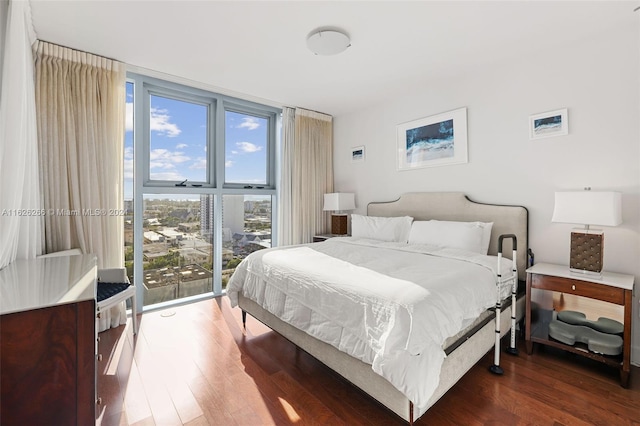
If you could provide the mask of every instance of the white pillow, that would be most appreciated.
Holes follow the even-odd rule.
[[[351,228],[352,236],[387,241],[407,243],[413,218],[409,216],[397,217],[383,217],[367,216],[352,214],[351,217],[352,224]]]
[[[456,248],[487,255],[491,232],[493,223],[473,222],[463,222],[431,220],[429,221],[416,221],[412,223],[409,239],[409,244],[428,244],[443,247]]]
[[[483,236],[482,240],[481,249],[482,250],[480,253],[485,255],[488,253],[489,243],[490,245],[491,234],[493,223],[494,222],[476,222],[478,223],[482,225],[483,225]]]

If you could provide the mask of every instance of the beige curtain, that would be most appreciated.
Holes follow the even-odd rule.
[[[44,42],[38,41],[34,48],[39,157],[44,208],[50,213],[45,216],[45,247],[47,253],[79,247],[84,253],[97,254],[99,268],[120,267],[124,265],[123,250],[123,150],[125,94],[125,66],[119,62]]]
[[[286,245],[312,242],[313,235],[326,232],[329,227],[329,216],[323,212],[323,194],[333,192],[333,158],[332,117],[296,107],[293,121],[290,108],[283,111],[282,166],[281,198],[279,203],[280,215],[280,245]]]
[[[280,168],[280,181],[278,185],[278,245],[289,245],[293,244],[292,203],[292,175],[293,149],[295,134],[295,108],[283,107],[282,114],[282,120],[281,143],[280,151],[281,155]]]

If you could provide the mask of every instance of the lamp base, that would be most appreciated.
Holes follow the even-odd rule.
[[[601,276],[603,261],[604,237],[602,230],[586,230],[582,229],[572,231],[571,236],[570,261],[570,268],[571,272],[583,274],[593,277]]]
[[[347,235],[347,214],[341,215],[337,215],[333,214],[332,216],[331,233],[335,235]]]

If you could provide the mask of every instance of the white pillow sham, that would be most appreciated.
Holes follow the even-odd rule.
[[[351,233],[353,237],[369,238],[383,241],[387,241],[407,243],[409,238],[413,218],[409,216],[395,217],[383,217],[367,216],[352,214],[351,217],[352,224],[351,229]]]
[[[412,223],[409,237],[409,244],[428,244],[442,247],[446,247],[462,249],[486,255],[488,250],[493,222],[466,222],[446,221],[431,220],[427,221],[415,221]]]

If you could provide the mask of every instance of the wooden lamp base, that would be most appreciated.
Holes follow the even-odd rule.
[[[331,222],[331,233],[335,235],[347,235],[347,214],[341,215],[337,215],[333,214]]]
[[[570,264],[570,268],[573,272],[577,272],[589,274],[602,275],[603,263],[604,236],[602,231],[582,230],[580,231],[576,230],[571,232]]]

